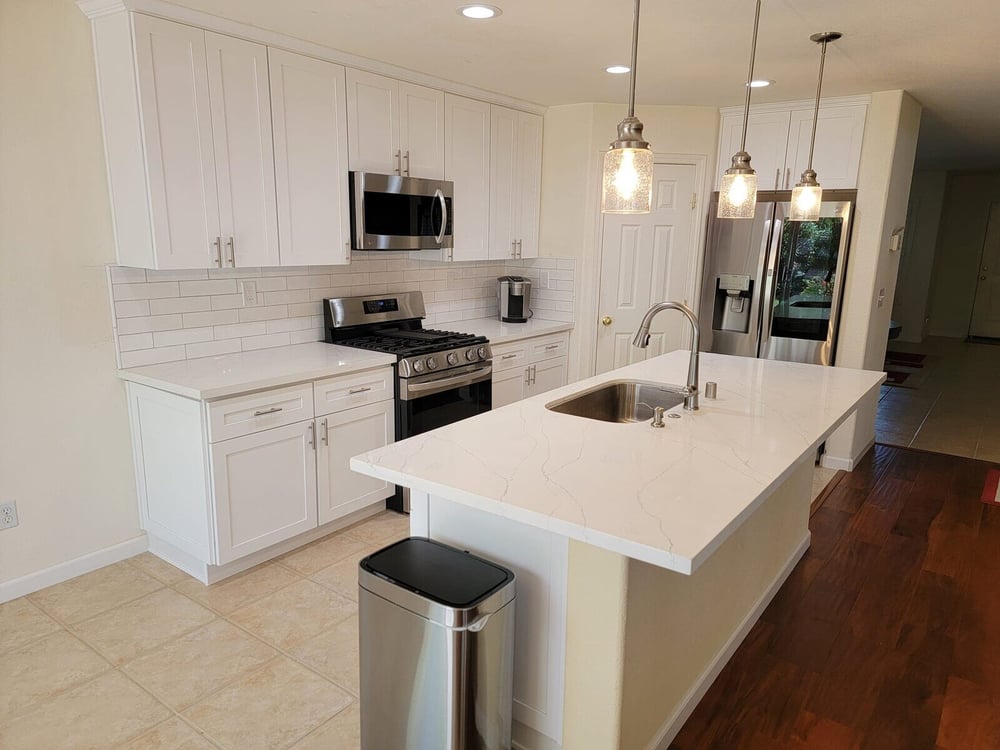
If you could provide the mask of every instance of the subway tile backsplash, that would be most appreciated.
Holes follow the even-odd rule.
[[[558,258],[452,263],[416,260],[404,253],[388,252],[353,260],[349,266],[329,266],[157,271],[111,265],[107,266],[119,367],[131,367],[323,340],[322,298],[422,290],[427,311],[425,326],[441,328],[456,321],[497,316],[496,280],[499,275],[521,275],[533,279],[532,309],[537,318],[572,322],[574,313],[575,260]],[[251,279],[256,285],[257,305],[244,306],[241,283]]]

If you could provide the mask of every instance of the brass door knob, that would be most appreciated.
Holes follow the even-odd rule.
[[[609,326],[611,325],[613,321],[612,317],[608,316],[604,316],[601,321],[604,326]]]

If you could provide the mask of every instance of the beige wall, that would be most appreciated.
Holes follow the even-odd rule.
[[[861,158],[858,193],[837,350],[837,365],[882,371],[900,255],[888,249],[893,230],[904,227],[922,108],[918,102],[902,90],[872,93]],[[875,398],[862,403],[857,412],[827,442],[827,452],[831,459],[845,461],[859,459],[874,438]],[[884,289],[885,298],[882,307],[877,306],[877,294]]]
[[[600,243],[600,178],[601,156],[615,136],[618,124],[626,112],[622,104],[589,103],[551,107],[545,114],[540,225],[540,255],[577,258],[576,277],[576,325],[571,341],[569,377],[571,381],[594,374],[594,356],[599,285]],[[713,188],[719,123],[718,108],[647,105],[637,107],[636,113],[645,125],[644,134],[656,154],[700,155],[705,158],[706,169],[703,197]],[[702,243],[698,241],[696,266],[701,269]]]
[[[947,178],[947,172],[939,171],[915,171],[911,189],[907,215],[907,221],[892,312],[892,318],[903,327],[899,340],[920,343],[925,334],[933,266]]]
[[[1000,201],[1000,172],[986,173],[950,173],[948,179],[937,246],[931,292],[929,333],[933,335],[963,338],[968,335],[991,203]]]
[[[3,0],[0,4],[0,252],[0,482],[0,500],[17,502],[20,526],[0,533],[0,584],[135,537],[139,533],[124,392],[114,375],[115,363],[104,263],[114,259],[89,22],[70,0]]]

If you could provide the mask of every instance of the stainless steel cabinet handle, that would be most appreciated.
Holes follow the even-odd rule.
[[[518,241],[517,239],[517,258],[520,258],[519,259],[523,257],[523,247],[522,245],[523,241],[519,239]]]
[[[558,344],[553,344],[545,346],[545,350],[547,351],[559,348],[561,346]]]
[[[407,176],[411,175],[410,174],[410,155],[408,149],[404,154],[405,163],[405,167],[402,172]]]
[[[323,445],[329,445],[329,434],[328,421],[325,417],[321,422],[322,430],[322,434],[321,438]]]
[[[518,356],[518,354],[516,353],[510,353],[512,354],[508,354],[501,356],[501,360],[505,360],[514,358]]]
[[[789,189],[790,185],[791,176],[791,169],[787,167],[786,172],[785,185],[785,189]]]
[[[524,373],[525,377],[524,381],[526,385],[531,385],[531,370],[530,366],[526,368]]]
[[[308,425],[308,432],[309,434],[307,440],[309,446],[315,448],[315,423],[311,421]]]
[[[516,258],[516,240],[512,240],[511,243],[512,248],[511,251],[511,256],[512,258]]]
[[[228,261],[231,267],[235,267],[235,241],[233,236],[229,236],[226,241],[226,245],[228,249]]]
[[[349,392],[351,395],[370,391],[373,389],[370,387],[360,387],[362,388],[350,389]]]
[[[215,262],[218,267],[222,268],[221,238],[221,237],[216,237],[212,244],[214,248],[215,252]]]
[[[776,190],[778,190],[780,186],[780,173],[781,171],[779,167],[777,170],[776,168],[776,175],[775,179],[774,188]]]
[[[397,175],[402,175],[401,158],[401,154],[400,150],[395,151],[396,166],[395,171]]]
[[[274,407],[269,409],[256,411],[253,414],[254,417],[258,417],[275,413],[283,411],[283,407]]]
[[[530,376],[530,384],[535,384],[536,382],[537,371],[536,366],[532,365],[530,368],[531,373]]]

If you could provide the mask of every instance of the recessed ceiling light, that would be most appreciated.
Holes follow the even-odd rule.
[[[773,80],[758,79],[750,82],[749,85],[752,88],[760,88],[767,87],[775,83]]]
[[[502,10],[496,6],[476,4],[460,6],[456,11],[467,18],[480,20],[492,18],[502,15]]]
[[[630,67],[622,65],[612,65],[605,69],[607,73],[614,74],[625,74],[630,72]]]

